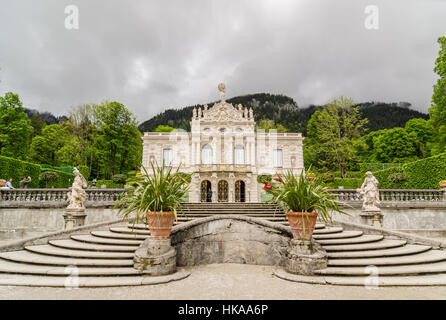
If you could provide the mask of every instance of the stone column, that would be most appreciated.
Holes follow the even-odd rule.
[[[135,252],[134,259],[134,268],[140,271],[140,273],[147,274],[153,276],[167,275],[176,272],[176,249],[171,246],[171,238],[162,238],[160,239],[149,236],[140,246]]]
[[[312,240],[304,242],[295,238],[290,241],[290,245],[287,250],[287,258],[285,267],[286,271],[294,274],[307,275],[314,275],[314,271],[323,269],[327,268],[328,260],[327,254],[323,248]]]
[[[367,225],[382,228],[383,226],[383,214],[382,214],[380,209],[378,208],[373,210],[362,209],[360,216],[361,216],[361,223]]]
[[[87,215],[85,213],[85,208],[65,208],[63,216],[64,218],[64,230],[79,227],[85,225],[85,220]]]

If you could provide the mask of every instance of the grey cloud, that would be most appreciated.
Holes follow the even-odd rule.
[[[432,69],[439,48],[435,40],[446,31],[446,1],[435,0],[353,1],[290,0],[222,1],[209,0],[193,1],[55,0],[25,1],[1,1],[0,22],[0,95],[9,90],[19,93],[26,106],[59,114],[67,113],[70,108],[83,103],[98,103],[105,99],[123,102],[142,121],[170,107],[177,107],[216,100],[219,96],[215,86],[222,81],[226,83],[229,96],[259,92],[285,94],[294,98],[300,106],[324,103],[339,95],[351,96],[355,101],[410,101],[417,110],[427,111],[436,77]],[[70,32],[64,28],[65,5],[76,4],[80,11],[80,30]],[[365,6],[374,3],[380,10],[380,30],[364,29]]]

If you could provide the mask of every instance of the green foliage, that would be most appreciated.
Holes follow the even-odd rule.
[[[158,126],[155,130],[155,132],[170,132],[174,130],[175,130],[175,128],[165,125],[158,125]]]
[[[331,172],[325,172],[317,175],[319,178],[323,183],[327,183],[329,184],[334,182],[335,181],[335,177],[333,173]]]
[[[332,194],[330,194],[320,181],[319,179],[310,180],[305,177],[306,175],[303,169],[298,178],[293,174],[292,170],[288,170],[285,174],[278,177],[278,183],[272,183],[272,189],[266,191],[273,196],[272,202],[277,203],[281,203],[284,207],[285,211],[302,212],[317,212],[319,218],[326,223],[332,223],[332,212],[345,213],[338,207],[338,203]],[[305,223],[301,224],[305,228]],[[305,236],[305,229],[303,231]]]
[[[43,180],[39,182],[41,188],[51,187],[58,188],[67,188],[71,187],[74,180],[74,174],[53,169],[49,168],[42,168],[41,171],[42,173],[47,172],[56,172],[58,177],[56,181],[52,182],[51,182],[48,186],[46,181],[43,181]]]
[[[120,103],[107,101],[99,105],[95,105],[93,109],[95,120],[95,125],[97,129],[96,150],[97,166],[99,167],[97,174],[105,178],[110,178],[115,174],[134,170],[139,166],[142,149],[142,145],[140,137],[141,135],[136,126],[136,119],[126,107]]]
[[[408,184],[409,184],[411,188],[420,189],[439,189],[439,181],[446,179],[446,153],[435,156],[409,163],[403,165],[404,172],[407,174],[409,180]]]
[[[409,182],[405,181],[398,181],[393,178],[388,178],[394,176],[397,174],[405,174],[403,168],[401,167],[389,167],[389,168],[372,172],[375,177],[379,182],[378,187],[381,189],[403,189],[410,188]]]
[[[10,92],[8,92],[2,98],[0,95],[0,155],[14,158],[24,160],[27,154],[30,134],[34,131],[30,124],[31,122],[24,110],[18,95]]]
[[[88,166],[80,165],[81,166],[77,166],[77,168],[79,171],[84,177],[87,181],[89,180],[90,168]]]
[[[41,184],[44,184],[45,188],[54,187],[55,183],[57,182],[59,178],[59,174],[55,171],[42,171],[39,177]]]
[[[316,163],[312,163],[317,167],[324,167],[332,169],[335,164],[340,169],[341,177],[345,177],[347,169],[356,161],[355,144],[360,137],[366,123],[368,119],[361,119],[361,115],[358,109],[353,107],[353,100],[341,97],[327,104],[321,111],[316,111],[313,115],[308,123],[308,148],[312,149],[314,159]]]
[[[279,133],[287,132],[287,130],[284,126],[279,123],[276,123],[272,120],[260,120],[259,124],[257,125],[257,129],[261,129],[265,130],[265,133],[268,133],[269,131],[274,129]]]
[[[127,177],[126,175],[122,174],[117,174],[115,175],[114,175],[112,179],[113,183],[117,184],[121,184],[122,185],[126,183]]]
[[[235,106],[240,103],[246,108],[253,108],[255,120],[258,125],[262,119],[271,120],[275,123],[279,124],[291,132],[302,132],[306,137],[307,133],[307,123],[314,113],[321,110],[323,106],[318,106],[312,105],[307,108],[299,108],[296,102],[292,98],[285,96],[262,93],[234,97],[226,100]],[[365,103],[355,104],[354,107],[358,107],[363,117],[369,120],[366,126],[369,132],[382,129],[387,129],[395,127],[403,127],[407,121],[413,118],[419,118],[428,119],[428,115],[417,111],[409,109],[410,103],[397,103],[363,102]],[[193,108],[203,108],[203,105],[196,105],[181,108],[169,109],[140,124],[138,129],[142,132],[146,131],[151,132],[155,131],[158,125],[166,125],[190,131],[190,123]],[[209,107],[212,107],[213,102],[208,102]]]
[[[405,128],[395,128],[376,131],[369,134],[361,139],[365,146],[362,151],[362,157],[364,161],[369,162],[394,163],[403,163],[413,161],[428,154],[427,143],[431,139],[432,133],[425,120],[421,119],[412,119],[407,123]]]
[[[446,151],[446,37],[443,36],[438,39],[438,43],[440,44],[440,48],[434,70],[438,74],[439,78],[434,86],[434,90],[432,98],[432,103],[429,109],[430,118],[428,123],[433,127],[435,139],[432,152],[435,154],[441,153]]]
[[[13,179],[12,183],[15,188],[19,188],[20,184],[20,181],[23,176],[30,176],[32,180],[28,185],[28,188],[33,188],[38,187],[39,183],[39,177],[41,170],[40,166],[35,164],[3,156],[0,156],[0,178],[6,180],[10,178]]]
[[[96,187],[97,188],[102,188],[102,185],[105,185],[107,189],[120,189],[124,188],[124,186],[123,184],[115,183],[111,180],[97,180]],[[88,184],[89,187],[91,187],[93,182],[89,181]]]
[[[272,175],[270,174],[261,174],[257,176],[257,182],[262,184],[271,183],[272,177]]]
[[[369,171],[373,172],[381,170],[384,170],[388,168],[397,167],[401,167],[401,164],[399,163],[360,163],[360,170],[361,174],[365,174],[365,172]]]
[[[375,177],[379,180],[379,188],[388,189],[400,188],[405,189],[439,189],[439,181],[446,178],[446,153],[444,153],[439,155],[404,164],[401,168],[390,168],[374,172]]]
[[[402,172],[397,172],[390,174],[388,177],[388,181],[392,183],[399,184],[403,183],[408,181],[408,177],[406,173]]]
[[[364,179],[358,178],[334,178],[334,180],[332,183],[328,183],[327,186],[332,189],[337,189],[341,186],[345,189],[356,189],[361,187],[363,180]]]
[[[152,172],[149,174],[144,166],[144,175],[139,175],[129,181],[129,187],[127,195],[122,195],[115,207],[120,206],[119,212],[124,218],[128,218],[137,212],[133,222],[138,223],[146,212],[172,212],[177,218],[177,211],[181,211],[181,203],[189,190],[189,184],[185,178],[185,174],[180,174],[178,167],[174,172],[172,167],[166,167],[163,165],[160,167],[155,167],[152,162]]]

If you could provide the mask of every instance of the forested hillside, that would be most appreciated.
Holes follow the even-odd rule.
[[[297,104],[292,98],[282,95],[276,95],[263,93],[234,97],[226,101],[235,105],[241,103],[244,107],[253,108],[254,112],[254,116],[257,123],[263,119],[273,120],[276,123],[282,125],[290,131],[306,133],[307,125],[308,121],[316,110],[321,110],[323,106],[318,106],[312,105],[306,108],[299,108]],[[391,103],[367,102],[357,104],[363,117],[368,118],[369,122],[366,126],[369,132],[382,129],[387,129],[397,127],[403,127],[408,120],[415,118],[429,119],[429,115],[410,109],[410,103]],[[181,128],[186,130],[190,130],[190,123],[193,107],[199,107],[203,108],[203,104],[176,109],[169,109],[142,123],[138,127],[141,132],[154,131],[160,125],[168,125],[175,128]],[[210,108],[216,101],[208,103]]]

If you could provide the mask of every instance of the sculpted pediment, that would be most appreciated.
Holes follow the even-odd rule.
[[[231,120],[236,121],[248,120],[243,117],[243,113],[236,109],[230,104],[224,101],[220,101],[222,102],[216,103],[212,108],[203,111],[203,120],[229,121]]]

